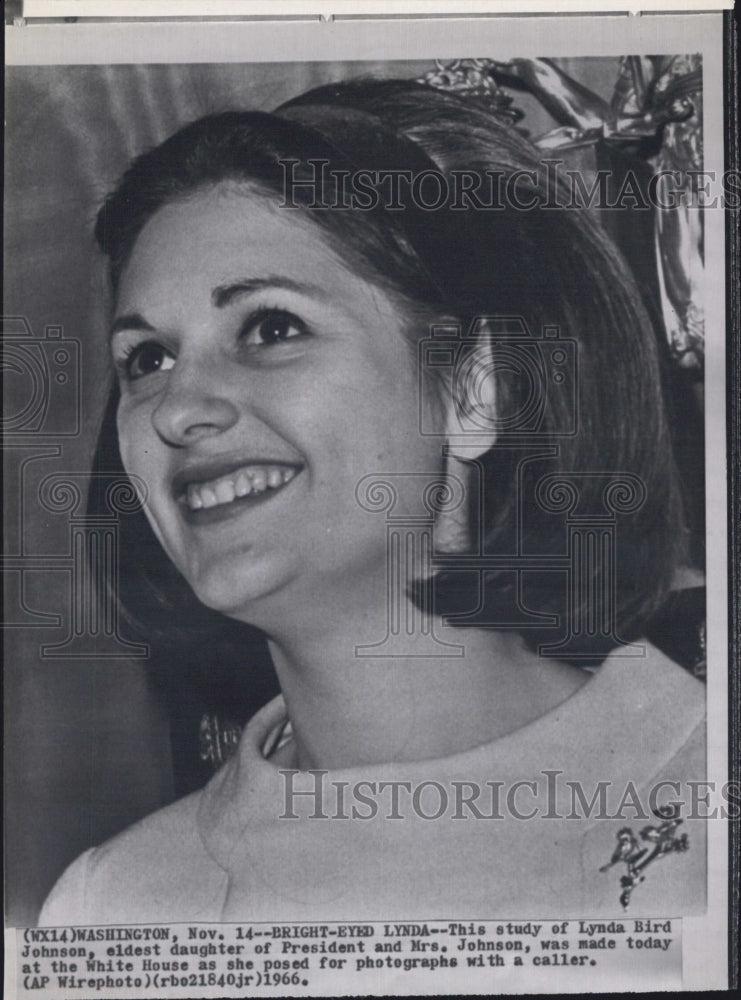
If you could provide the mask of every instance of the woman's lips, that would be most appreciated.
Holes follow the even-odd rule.
[[[234,516],[245,508],[265,501],[281,490],[296,477],[302,468],[285,463],[273,462],[222,463],[207,464],[180,471],[173,480],[173,492],[186,520],[193,524],[207,524]]]

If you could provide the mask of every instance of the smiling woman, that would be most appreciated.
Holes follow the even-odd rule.
[[[124,547],[123,604],[148,638],[188,629],[211,635],[211,658],[238,672],[259,635],[267,644],[282,692],[248,723],[236,754],[206,787],[83,856],[62,877],[41,915],[46,924],[181,920],[545,916],[620,911],[617,879],[602,871],[629,819],[653,820],[668,845],[668,823],[685,822],[691,839],[677,839],[641,904],[642,914],[691,913],[704,905],[703,828],[696,816],[670,814],[655,789],[703,777],[702,687],[640,637],[685,562],[685,534],[654,335],[627,267],[590,213],[557,209],[558,182],[518,132],[478,105],[419,83],[362,82],[319,88],[273,113],[235,112],[202,118],[135,162],[99,214],[96,237],[109,259],[116,306],[110,342],[118,379],[99,449],[108,458],[114,433],[124,470],[145,487],[144,513]],[[462,197],[499,177],[514,203]],[[629,787],[644,814],[623,811]]]
[[[123,465],[147,483],[149,519],[165,551],[204,605],[272,632],[289,614],[304,635],[317,626],[312,597],[319,585],[335,609],[348,602],[356,576],[363,589],[371,578],[385,579],[385,532],[355,500],[355,486],[371,468],[402,472],[431,471],[441,462],[436,440],[398,434],[398,426],[413,427],[417,420],[416,380],[402,332],[403,320],[387,294],[347,269],[318,228],[288,212],[278,212],[264,194],[236,188],[233,182],[214,186],[162,208],[144,227],[121,275],[112,347],[121,387],[118,426]],[[329,511],[333,521],[330,546],[327,532]],[[360,605],[351,604],[346,613],[356,615]]]

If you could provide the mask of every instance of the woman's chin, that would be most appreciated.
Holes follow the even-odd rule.
[[[266,600],[286,583],[284,575],[277,572],[275,567],[259,566],[253,565],[247,568],[242,565],[237,569],[227,566],[222,566],[189,578],[190,585],[199,601],[207,607],[232,618],[256,624],[253,620]]]

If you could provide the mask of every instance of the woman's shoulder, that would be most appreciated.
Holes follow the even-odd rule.
[[[698,732],[704,726],[706,711],[706,688],[703,683],[645,638],[631,647],[615,649],[607,658],[597,672],[598,683],[584,687],[587,697],[591,695],[604,716],[616,718],[622,724],[625,738],[646,739],[650,730],[652,742],[666,747],[667,760],[687,742],[697,745]]]
[[[703,788],[706,775],[706,687],[685,669],[645,639],[630,649],[616,649],[599,669],[594,687],[585,686],[584,720],[579,749],[592,762],[583,765],[591,780],[584,783],[569,805],[584,821],[579,855],[583,874],[582,903],[592,914],[623,913],[635,888],[634,904],[640,903],[642,915],[686,915],[704,912],[706,901],[707,862],[706,856],[707,818],[711,814],[698,799],[696,788]]]
[[[155,922],[169,922],[176,913],[183,919],[211,919],[214,906],[219,908],[225,885],[224,874],[207,854],[198,832],[197,815],[202,793],[194,793],[150,815],[99,846],[85,852],[67,868],[52,890],[41,911],[39,924],[43,926]]]

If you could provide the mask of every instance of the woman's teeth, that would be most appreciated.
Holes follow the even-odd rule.
[[[230,503],[237,499],[252,495],[259,495],[270,489],[276,489],[288,482],[296,475],[296,469],[286,466],[264,466],[244,467],[227,475],[207,482],[189,484],[183,498],[190,510],[198,510]]]

